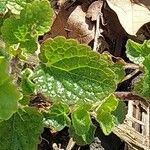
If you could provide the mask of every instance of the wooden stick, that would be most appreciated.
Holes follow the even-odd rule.
[[[74,148],[75,142],[75,140],[74,142],[72,138],[70,138],[70,139],[67,146],[66,150],[72,150],[73,146]]]

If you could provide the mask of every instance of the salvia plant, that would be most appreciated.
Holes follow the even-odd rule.
[[[39,142],[40,136],[43,131],[44,127],[50,128],[51,130],[58,131],[62,130],[64,127],[68,127],[70,136],[77,144],[82,145],[88,144],[93,141],[96,127],[92,122],[93,118],[98,122],[105,135],[110,134],[115,126],[123,122],[126,113],[125,104],[114,95],[118,85],[123,79],[125,75],[124,64],[119,62],[113,62],[110,55],[107,53],[100,54],[92,51],[90,47],[84,44],[80,44],[75,40],[59,36],[54,38],[50,38],[44,41],[40,44],[38,40],[39,37],[50,30],[53,20],[53,10],[48,0],[4,0],[0,2],[0,150],[36,150]],[[127,54],[130,60],[138,64],[143,72],[143,74],[136,83],[133,92],[149,100],[150,94],[150,41],[145,41],[142,45],[129,40],[127,44]],[[32,102],[36,98],[40,98],[48,103],[46,106],[40,107]]]

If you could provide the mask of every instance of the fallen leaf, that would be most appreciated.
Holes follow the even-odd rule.
[[[106,0],[110,8],[115,11],[118,16],[120,22],[122,26],[126,31],[128,34],[132,35],[136,35],[137,31],[145,24],[149,22],[150,22],[150,1],[148,0],[133,0],[133,2],[130,0]]]
[[[51,31],[43,38],[45,39],[49,37],[55,37],[59,35],[64,36],[67,38],[72,38],[76,39],[81,43],[89,44],[94,38],[95,32],[95,26],[92,21],[86,18],[86,12],[84,12],[81,6],[82,5],[79,5],[74,7],[67,10],[62,8],[56,16],[55,20],[52,26]]]
[[[92,22],[93,21],[97,20],[97,17],[100,12],[101,12],[101,8],[103,4],[104,3],[100,0],[96,0],[98,1],[93,2],[89,7],[87,11],[86,16],[87,18],[91,18]]]

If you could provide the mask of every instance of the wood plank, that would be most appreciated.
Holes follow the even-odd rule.
[[[139,149],[142,148],[145,150],[149,150],[149,139],[144,136],[141,136],[143,135],[139,133],[133,128],[132,128],[128,125],[124,123],[125,124],[118,125],[120,126],[115,127],[113,131],[114,133],[115,134],[123,140],[130,145],[134,146],[133,145],[135,146],[133,147],[139,147]]]

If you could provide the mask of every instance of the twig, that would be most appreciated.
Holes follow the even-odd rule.
[[[140,71],[141,70],[137,69],[135,70],[131,73],[124,77],[124,79],[120,82],[123,82],[130,79]]]
[[[99,27],[100,23],[100,14],[99,12],[97,17],[96,24],[96,29],[95,33],[94,42],[93,51],[97,52],[98,43],[98,39],[100,35],[99,31],[100,29],[100,25]]]
[[[140,66],[132,63],[126,63],[124,67],[126,69],[140,69]]]
[[[74,148],[75,142],[75,140],[74,142],[72,138],[70,138],[70,139],[67,146],[66,150],[72,150],[73,146]]]
[[[134,94],[131,92],[115,92],[115,94],[114,92],[115,96],[122,100],[128,101],[132,101],[136,100],[145,101],[145,99],[139,96]]]

